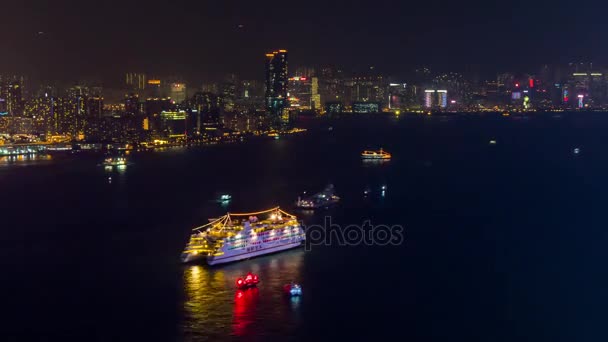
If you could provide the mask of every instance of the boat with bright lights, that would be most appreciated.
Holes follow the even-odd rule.
[[[329,184],[324,190],[318,193],[308,197],[303,198],[299,197],[296,203],[296,206],[301,209],[316,209],[330,206],[336,204],[340,201],[340,197],[336,196],[333,184]]]
[[[258,275],[249,272],[245,277],[241,277],[236,280],[236,285],[237,289],[242,290],[248,289],[251,288],[256,287],[260,280],[259,279]]]
[[[301,296],[302,294],[302,286],[296,283],[290,283],[292,284],[288,284],[284,285],[284,292],[288,295],[292,297]]]
[[[116,156],[114,157],[108,157],[104,160],[103,165],[112,167],[113,166],[122,166],[127,165],[127,161],[125,157]]]
[[[299,247],[305,240],[305,233],[297,217],[286,212],[278,207],[254,213],[247,213],[239,214],[229,213],[203,226],[192,229],[193,233],[181,256],[182,262],[187,263],[204,259],[210,265],[234,262]]]
[[[381,148],[381,149],[377,151],[367,150],[363,151],[361,154],[362,159],[367,160],[387,160],[392,158],[390,157],[392,157],[390,153],[386,152]]]

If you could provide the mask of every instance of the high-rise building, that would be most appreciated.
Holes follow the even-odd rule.
[[[447,96],[448,92],[447,90],[443,90],[427,89],[424,94],[424,107],[428,109],[435,108],[441,108],[443,109],[447,107],[448,100]]]
[[[302,76],[296,76],[289,78],[289,87],[288,97],[290,106],[301,109],[308,110],[312,108],[312,79]]]
[[[441,108],[446,108],[447,106],[447,90],[437,90],[438,100],[438,106]]]
[[[131,94],[125,95],[125,113],[128,115],[134,116],[138,116],[140,114],[140,110],[139,95],[134,93],[129,93]]]
[[[173,138],[186,136],[187,132],[187,116],[185,111],[181,110],[175,111],[163,111],[160,116],[162,125],[162,131],[165,137]]]
[[[311,87],[312,92],[311,99],[311,105],[312,109],[316,110],[320,110],[322,105],[321,104],[321,96],[319,92],[319,78],[317,77],[313,77],[311,78],[312,82]]]
[[[173,83],[170,85],[169,96],[174,102],[179,104],[186,100],[186,84],[184,83]]]
[[[6,97],[7,111],[11,117],[19,117],[23,115],[23,101],[21,84],[15,81],[9,83],[6,93]]]
[[[427,90],[429,89],[425,90],[424,99],[424,107],[428,109],[432,108],[434,104],[434,99],[436,91],[434,90]]]
[[[288,105],[288,55],[287,50],[280,50],[266,54],[266,87],[265,91],[266,105],[266,109],[270,117],[271,125],[275,127],[283,125],[287,123],[288,117],[285,109]]]
[[[84,124],[86,112],[86,106],[88,94],[88,88],[81,86],[76,86],[69,89],[67,101],[64,102],[62,120],[61,124],[62,128],[62,133],[70,135],[74,139],[78,139],[84,130]]]
[[[220,109],[221,99],[214,94],[207,92],[198,92],[193,96],[192,103],[192,113],[194,117],[193,123],[196,133],[200,134],[208,128],[216,128],[220,123]]]
[[[7,103],[6,98],[2,97],[0,97],[0,116],[4,116],[8,115],[8,107]]]
[[[104,98],[100,96],[94,96],[87,99],[87,110],[88,112],[87,117],[93,119],[99,119],[102,117],[103,113],[103,102]]]
[[[308,78],[313,78],[311,77],[316,76],[315,68],[314,67],[306,66],[301,66],[303,67],[298,67],[295,72],[296,75],[300,75],[300,76]]]
[[[145,89],[147,84],[146,79],[146,75],[142,73],[127,73],[126,76],[126,83],[127,87],[131,90],[142,91]]]
[[[150,98],[157,98],[161,97],[161,80],[159,79],[149,79],[147,82],[146,92],[146,96]]]

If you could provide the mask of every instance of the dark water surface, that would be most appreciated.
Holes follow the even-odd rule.
[[[0,160],[0,251],[2,307],[1,340],[161,341],[264,340],[284,337],[295,340],[376,339],[390,337],[413,341],[596,341],[608,338],[605,323],[608,312],[608,209],[608,113],[562,115],[559,119],[549,114],[524,119],[495,117],[417,118],[361,118],[335,121],[331,132],[326,129],[328,123],[312,123],[308,134],[271,141],[131,155],[134,164],[119,172],[108,172],[98,165],[100,157],[56,157],[50,160],[20,161]],[[360,224],[369,219],[375,224],[403,225],[406,238],[401,246],[314,246],[311,251],[295,250],[226,266],[181,265],[178,258],[192,228],[227,210],[210,200],[220,191],[233,194],[230,211],[252,211],[280,205],[289,211],[301,190],[318,191],[331,181],[344,201],[337,207],[314,214],[298,213],[306,225],[322,223],[326,214],[339,225]],[[234,279],[250,270],[261,274],[260,289],[235,297]],[[393,154],[393,161],[382,165],[363,164],[358,156],[362,149],[382,146]],[[293,279],[302,283],[305,295],[297,302],[282,297],[281,286]],[[379,188],[387,186],[383,197]]]

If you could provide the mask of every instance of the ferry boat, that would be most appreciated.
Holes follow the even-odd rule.
[[[378,150],[380,151],[373,151],[367,150],[362,152],[361,156],[363,159],[382,160],[387,160],[392,158],[390,157],[392,157],[390,153],[386,152],[382,149]]]
[[[182,262],[186,263],[204,259],[210,265],[234,262],[298,247],[305,241],[305,233],[296,217],[276,207],[271,209],[255,213],[234,214],[229,213],[203,226],[192,229],[193,233],[181,256]],[[259,216],[266,216],[260,220]]]
[[[337,203],[340,201],[340,197],[336,196],[335,193],[333,184],[329,184],[324,190],[320,192],[309,197],[303,198],[298,198],[296,205],[298,208],[305,209],[315,209],[332,205]]]
[[[106,166],[122,166],[127,165],[127,161],[125,157],[108,157],[104,160],[103,165]]]

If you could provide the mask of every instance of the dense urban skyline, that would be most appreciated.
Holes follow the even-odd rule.
[[[599,10],[589,10],[591,3],[554,2],[549,5],[513,1],[499,5],[481,1],[414,3],[386,2],[335,4],[312,1],[296,6],[276,1],[260,3],[229,1],[210,4],[190,1],[177,5],[149,2],[144,4],[131,1],[98,3],[93,7],[71,0],[51,3],[34,2],[27,4],[10,3],[6,5],[5,26],[11,28],[0,33],[5,52],[0,57],[0,74],[23,74],[44,79],[71,80],[83,78],[101,79],[105,84],[121,80],[116,75],[132,70],[161,75],[178,74],[193,78],[218,78],[225,73],[235,73],[251,79],[263,78],[258,69],[259,57],[269,50],[286,47],[292,54],[292,65],[339,64],[350,70],[360,70],[372,64],[382,71],[400,76],[421,65],[444,71],[476,71],[493,73],[508,70],[532,72],[531,67],[546,63],[590,62],[601,63],[608,58],[608,52],[601,44],[606,27]]]

